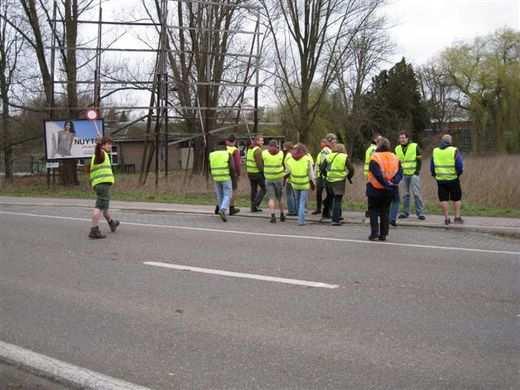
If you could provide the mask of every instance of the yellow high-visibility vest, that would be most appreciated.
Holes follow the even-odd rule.
[[[398,145],[395,149],[395,153],[401,162],[402,169],[405,176],[411,176],[415,174],[417,166],[417,143],[409,143],[407,147],[406,153],[407,154],[403,153],[403,149],[402,145]]]
[[[90,181],[93,188],[98,184],[105,183],[113,184],[115,181],[111,165],[110,157],[106,151],[103,151],[104,155],[104,159],[102,163],[98,164],[95,164],[95,154],[92,156],[90,166]]]
[[[262,156],[264,164],[264,175],[266,180],[273,181],[281,180],[284,175],[283,161],[284,159],[283,152],[281,151],[274,155],[273,155],[268,151],[266,150],[262,152]]]
[[[209,158],[210,166],[210,170],[212,177],[215,182],[225,182],[231,180],[230,172],[229,167],[230,153],[226,150],[217,150],[210,153]]]
[[[293,189],[298,190],[310,190],[309,173],[309,166],[310,162],[306,159],[302,157],[298,160],[292,159],[290,163],[290,181]]]
[[[372,155],[375,151],[377,148],[377,146],[373,144],[371,144],[367,149],[365,155],[364,172],[365,178],[368,178],[369,166]]]
[[[247,173],[252,173],[250,174],[259,173],[260,171],[257,166],[255,158],[256,149],[257,150],[261,147],[257,146],[254,146],[256,147],[250,148],[247,150],[246,159],[246,167]]]
[[[327,156],[327,160],[330,165],[327,174],[327,181],[332,183],[341,181],[345,179],[347,175],[345,170],[345,166],[348,155],[345,153],[339,153],[333,152]]]
[[[457,179],[457,174],[455,165],[456,161],[456,156],[457,148],[450,146],[443,149],[436,147],[433,151],[433,160],[435,175],[436,180],[443,181],[448,181]]]

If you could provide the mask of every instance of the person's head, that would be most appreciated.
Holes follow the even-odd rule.
[[[103,163],[105,154],[103,152],[109,153],[111,152],[112,144],[112,140],[109,136],[105,136],[101,138],[100,138],[96,141],[95,156],[95,163],[98,164]]]
[[[333,147],[337,142],[337,136],[333,133],[328,133],[325,138],[329,144],[330,147]]]
[[[338,143],[333,146],[332,151],[336,153],[346,153],[346,149],[344,144]]]
[[[64,130],[65,132],[69,132],[74,134],[75,133],[74,124],[72,121],[69,120],[64,122]]]
[[[285,152],[289,152],[293,149],[294,145],[293,142],[289,141],[285,141],[287,142],[284,142],[282,147]]]
[[[235,146],[236,144],[236,137],[232,134],[230,135],[229,135],[225,141],[225,144],[228,146]]]
[[[405,145],[407,145],[409,141],[409,136],[408,132],[404,131],[401,131],[399,134],[399,143],[404,146]]]
[[[324,138],[320,140],[320,149],[322,149],[329,146],[329,144],[327,140],[327,139]]]
[[[380,137],[377,142],[377,147],[376,151],[379,152],[387,152],[391,150],[391,147],[390,142],[387,138],[383,137]]]
[[[377,145],[378,140],[382,137],[381,133],[377,131],[376,131],[372,133],[372,142]]]
[[[260,147],[264,145],[264,139],[263,135],[256,135],[254,139],[254,145]]]
[[[441,137],[441,141],[445,144],[451,145],[452,143],[452,136],[449,134],[445,134]]]
[[[298,143],[292,148],[291,153],[294,159],[298,160],[304,156],[306,153],[307,155],[307,149],[305,145],[301,143]]]
[[[222,140],[222,139],[218,141],[215,147],[215,150],[225,150],[228,143],[227,140]]]
[[[279,147],[277,141],[273,139],[274,140],[270,140],[268,144],[268,150],[271,154],[275,154],[279,152]]]

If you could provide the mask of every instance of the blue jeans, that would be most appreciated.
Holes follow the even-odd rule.
[[[232,184],[231,180],[223,182],[215,182],[215,186],[214,186],[218,204],[220,211],[221,209],[224,213],[228,213],[230,203],[232,194]]]
[[[298,206],[297,212],[298,218],[298,224],[304,224],[305,222],[305,207],[307,200],[309,191],[307,190],[294,190],[296,198],[296,203]]]
[[[410,213],[410,199],[412,195],[414,199],[416,215],[419,216],[423,215],[424,207],[423,201],[421,195],[420,177],[417,175],[410,176],[403,176],[403,180],[401,182],[401,189],[403,196],[403,201],[402,214],[408,216]]]
[[[294,190],[292,187],[291,183],[287,182],[286,187],[286,195],[288,214],[295,215],[297,214],[297,208],[296,195]]]

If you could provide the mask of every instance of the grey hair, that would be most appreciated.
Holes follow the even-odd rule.
[[[447,143],[452,144],[452,136],[449,134],[444,134],[441,139],[443,141]]]
[[[380,137],[377,142],[377,150],[380,151],[390,151],[391,149],[391,145],[389,140],[387,139],[389,138],[381,137]]]
[[[336,141],[337,140],[337,136],[333,133],[328,133],[325,137],[326,140],[330,142],[332,141]]]

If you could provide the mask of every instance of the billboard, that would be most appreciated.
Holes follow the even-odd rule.
[[[80,159],[89,158],[94,154],[97,137],[100,138],[104,135],[104,123],[102,119],[96,120],[87,120],[80,119],[76,120],[66,120],[44,121],[44,129],[46,160]]]

